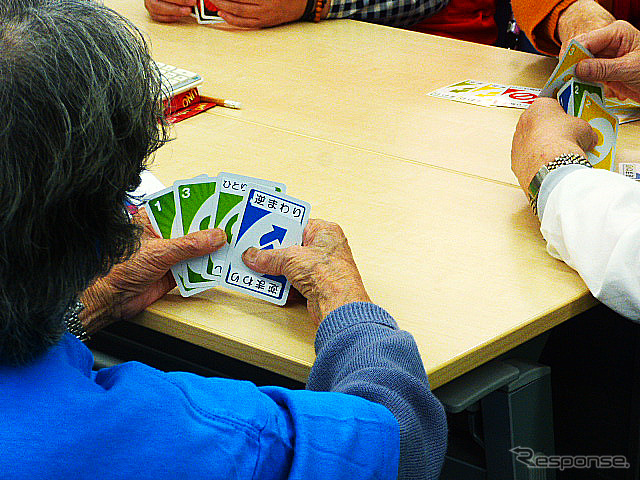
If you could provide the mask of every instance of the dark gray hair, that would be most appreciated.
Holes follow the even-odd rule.
[[[113,264],[130,256],[138,247],[139,228],[130,223],[125,206],[126,192],[135,189],[147,158],[168,139],[162,114],[160,77],[143,37],[132,24],[111,10],[90,0],[2,0],[0,7],[0,110],[3,116],[0,126],[0,363],[24,363],[56,342],[64,331],[62,317],[65,311],[96,276],[107,272]]]

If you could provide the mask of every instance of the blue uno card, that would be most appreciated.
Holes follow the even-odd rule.
[[[250,188],[245,199],[238,231],[227,258],[223,285],[278,305],[285,305],[291,285],[284,276],[275,276],[259,274],[248,268],[242,260],[242,255],[250,246],[265,250],[277,248],[284,248],[302,243],[302,234],[308,222],[311,204],[286,195],[274,192],[264,187],[255,186]]]
[[[558,92],[557,97],[558,101],[566,113],[573,114],[573,107],[572,103],[573,95],[572,97],[573,90],[573,86],[571,81],[562,87]]]

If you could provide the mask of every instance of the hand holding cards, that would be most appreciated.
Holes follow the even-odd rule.
[[[247,269],[240,256],[249,246],[265,250],[301,244],[303,231],[308,221],[310,209],[310,204],[285,195],[285,186],[280,183],[226,173],[222,173],[216,177],[201,176],[175,182],[174,186],[160,191],[145,198],[148,203],[147,210],[154,229],[162,238],[176,238],[191,232],[215,227],[224,230],[227,234],[228,244],[214,253],[176,265],[171,269],[182,296],[189,296],[217,286],[222,286],[241,291],[280,305],[285,304],[290,285],[283,276],[262,275]]]
[[[605,107],[604,91],[601,85],[582,81],[575,77],[575,69],[578,62],[586,58],[593,58],[592,54],[573,39],[554,71],[541,91],[539,96],[556,97],[566,113],[587,121],[598,135],[598,142],[594,148],[587,153],[587,158],[594,167],[609,170],[615,170],[614,158],[619,124],[618,118]]]

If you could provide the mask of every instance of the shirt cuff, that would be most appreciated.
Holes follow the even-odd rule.
[[[358,324],[374,323],[388,327],[393,330],[400,328],[390,314],[382,308],[370,302],[353,302],[348,304],[344,305],[329,313],[319,326],[316,336],[315,343],[315,348],[316,352],[320,351],[324,345],[334,337],[339,332]]]
[[[571,164],[559,167],[551,171],[543,180],[537,198],[537,206],[538,216],[541,222],[543,217],[543,216],[547,201],[551,192],[563,178],[572,172],[581,169],[590,168],[586,166],[577,164]]]

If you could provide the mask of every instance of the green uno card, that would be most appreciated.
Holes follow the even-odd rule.
[[[195,178],[175,182],[173,190],[176,208],[177,229],[182,235],[213,227],[212,219],[215,208],[217,180],[213,178],[200,176]],[[185,274],[185,285],[192,288],[210,288],[219,284],[215,278],[207,279],[202,276],[202,257],[186,261]]]
[[[571,80],[573,100],[573,109],[574,107],[573,115],[577,117],[579,116],[580,108],[582,104],[582,100],[586,92],[595,95],[599,98],[602,104],[604,101],[604,94],[603,87],[599,84],[585,82],[574,78]]]
[[[182,235],[177,233],[176,210],[173,188],[169,187],[152,194],[145,197],[146,206],[146,210],[153,228],[161,237],[166,239],[178,237]],[[177,264],[171,268],[173,276],[180,291],[183,296],[190,296],[203,290],[186,287],[184,280],[184,264]]]
[[[214,227],[222,229],[226,232],[228,244],[210,255],[204,257],[202,268],[202,277],[207,278],[220,278],[224,269],[227,255],[238,227],[237,222],[242,210],[243,200],[251,185],[258,185],[282,194],[286,193],[286,187],[283,183],[270,181],[251,177],[222,172],[218,176],[218,189],[214,222]]]

